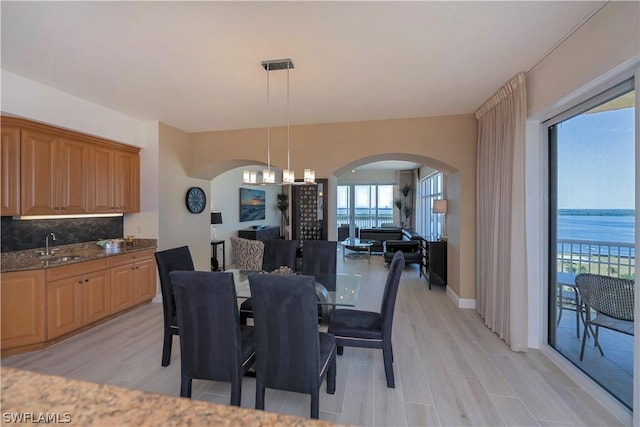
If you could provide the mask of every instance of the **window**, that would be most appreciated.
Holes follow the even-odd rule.
[[[349,224],[352,218],[357,228],[381,227],[384,224],[394,222],[393,217],[393,203],[394,185],[386,184],[369,184],[365,185],[341,185],[337,186],[337,224]],[[353,200],[350,198],[353,194]]]
[[[595,309],[584,304],[585,300],[575,285],[575,276],[582,273],[633,279],[636,275],[635,226],[635,117],[635,96],[633,81],[629,80],[603,93],[547,122],[549,157],[549,229],[548,336],[549,344],[629,408],[633,407],[633,380],[634,336],[604,328],[585,330],[585,319],[597,315]],[[609,292],[603,295],[608,305],[624,304]],[[603,354],[595,346],[594,333],[598,338]],[[583,339],[585,343],[583,358],[580,357]]]
[[[420,181],[419,188],[420,211],[421,215],[418,216],[416,226],[418,233],[428,239],[436,240],[443,235],[443,215],[432,213],[433,200],[444,199],[443,190],[444,185],[443,181],[444,177],[442,172],[436,172],[426,177]]]

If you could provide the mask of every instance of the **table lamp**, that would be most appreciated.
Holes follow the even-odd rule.
[[[215,225],[217,224],[221,224],[223,223],[222,219],[222,215],[221,212],[211,212],[211,239],[212,241],[216,240],[215,229]]]

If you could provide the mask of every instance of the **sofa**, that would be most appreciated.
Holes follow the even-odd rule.
[[[389,265],[393,257],[397,251],[402,251],[405,259],[405,264],[411,264],[409,263],[419,264],[420,278],[422,275],[422,270],[423,254],[420,240],[386,240],[384,243],[384,257],[385,265]]]
[[[384,242],[388,240],[401,241],[409,241],[414,240],[418,242],[418,246],[421,239],[419,234],[411,230],[394,227],[385,227],[381,228],[364,228],[360,229],[359,238],[362,240],[370,240],[374,242],[370,252],[377,252],[379,253],[384,252]]]

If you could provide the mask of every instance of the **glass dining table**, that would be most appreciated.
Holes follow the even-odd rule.
[[[332,309],[336,306],[353,307],[357,304],[361,275],[357,274],[339,273],[323,273],[321,274],[314,274],[318,303],[322,305],[323,319],[327,320]],[[252,273],[265,274],[279,274],[247,270],[231,269],[227,269],[226,272],[231,272],[234,278],[236,293],[238,298],[250,298],[251,294],[248,277]]]

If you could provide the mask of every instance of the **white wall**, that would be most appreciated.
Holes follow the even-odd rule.
[[[368,170],[360,171],[356,170],[355,172],[349,172],[339,176],[337,178],[338,185],[363,184],[370,184],[374,183],[381,184],[397,184],[397,178],[396,171],[392,170],[384,170],[376,171]]]
[[[147,138],[146,133],[147,127],[145,121],[134,118],[25,78],[5,70],[1,70],[1,104],[3,113],[31,119],[40,122],[140,147],[158,142]]]
[[[280,212],[277,208],[277,195],[282,187],[276,186],[268,186],[250,187],[241,185],[242,177],[242,170],[247,169],[261,171],[265,166],[248,166],[230,170],[219,175],[210,181],[211,204],[210,202],[211,211],[221,212],[223,224],[216,225],[216,239],[225,240],[226,252],[226,268],[230,266],[233,258],[229,238],[233,236],[238,237],[238,229],[245,229],[255,225],[280,225]],[[239,222],[239,187],[264,190],[266,198],[265,220]],[[222,252],[220,252],[217,256],[221,263]]]

